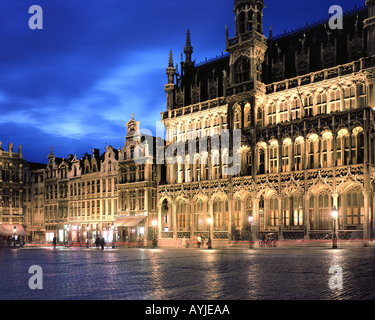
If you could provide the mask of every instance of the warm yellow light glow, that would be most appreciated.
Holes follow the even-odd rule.
[[[157,221],[155,220],[154,221],[153,219],[152,224],[154,227],[157,225]]]
[[[337,219],[338,215],[338,213],[337,209],[334,208],[331,214],[333,219]]]
[[[213,219],[211,217],[207,219],[208,224],[212,224],[213,223]]]

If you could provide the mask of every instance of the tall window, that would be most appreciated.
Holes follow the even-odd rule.
[[[265,227],[264,220],[264,199],[263,195],[261,195],[259,201],[259,226],[261,231],[264,231]]]
[[[303,224],[303,200],[302,196],[293,196],[292,201],[293,199],[293,225],[296,226],[302,226]]]
[[[235,69],[235,83],[238,84],[249,81],[250,79],[250,59],[246,58],[247,57],[242,57],[237,61]]]
[[[346,194],[346,206],[347,224],[350,225],[356,225],[361,224],[363,223],[364,207],[364,199],[363,194],[359,191],[351,191]]]
[[[301,170],[302,170],[302,143],[300,142],[296,142],[294,146],[294,147],[295,169],[296,171]]]
[[[289,121],[288,120],[288,102],[285,100],[286,101],[282,101],[279,105],[279,114],[281,124],[283,122]]]
[[[138,210],[144,210],[145,208],[145,190],[139,190],[138,193]]]
[[[203,226],[203,218],[204,206],[204,202],[200,199],[198,199],[195,204],[195,212],[194,226],[196,230],[202,230]]]
[[[309,149],[309,167],[310,169],[314,169],[315,168],[315,164],[316,144],[314,141],[309,141],[309,145],[308,143]]]
[[[340,111],[341,109],[341,92],[338,88],[337,90],[331,91],[331,112]]]
[[[316,97],[317,101],[316,100],[317,106],[317,113],[318,115],[322,114],[326,114],[327,112],[327,94],[324,92],[319,92]]]
[[[276,105],[275,103],[271,103],[268,107],[268,123],[269,125],[276,124]]]
[[[349,109],[353,109],[356,107],[355,104],[355,93],[356,89],[355,86],[350,86],[352,87],[346,87],[344,90],[344,108],[348,110]]]
[[[295,98],[292,100],[291,101],[291,120],[301,119],[301,105],[299,99]]]
[[[261,108],[258,108],[257,113],[257,120],[256,125],[259,126],[263,126],[263,112]]]
[[[270,173],[277,173],[277,165],[278,151],[278,147],[274,146],[269,149],[270,159]]]
[[[279,222],[279,216],[278,199],[275,197],[274,197],[270,199],[270,225],[273,226],[278,226]]]
[[[318,207],[319,225],[319,229],[322,230],[327,230],[331,229],[331,223],[330,225],[331,219],[330,214],[330,210],[329,195],[327,194],[320,194],[318,197]]]
[[[185,201],[180,201],[178,205],[177,214],[177,222],[178,228],[186,228],[187,224],[186,220],[187,206]]]
[[[259,174],[265,174],[265,150],[263,148],[259,148]]]
[[[240,227],[241,217],[241,200],[242,199],[238,198],[235,201],[235,225],[236,227]]]
[[[288,172],[290,171],[289,160],[289,144],[283,144],[282,149],[282,172]]]
[[[221,227],[223,223],[222,208],[222,201],[218,198],[217,197],[214,201],[213,206],[214,222],[214,226],[217,227]]]
[[[287,227],[290,226],[290,199],[289,197],[285,197],[282,199],[283,217],[283,225]]]
[[[328,141],[329,140],[325,139],[323,140],[322,141],[322,161],[321,165],[323,169],[324,168],[328,167]]]
[[[305,97],[305,116],[308,117],[314,116],[313,115],[313,97],[311,95],[307,95],[309,96]]]

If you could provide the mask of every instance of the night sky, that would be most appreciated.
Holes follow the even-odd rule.
[[[186,36],[186,30],[190,28],[192,44],[194,48],[193,58],[198,62],[221,55],[225,48],[225,24],[229,29],[230,37],[234,36],[233,0],[37,0],[0,0],[1,9],[0,40],[0,140],[7,151],[8,142],[13,142],[15,151],[22,144],[24,157],[27,161],[46,163],[52,145],[57,156],[66,157],[71,153],[80,157],[96,148],[103,151],[106,143],[116,148],[124,146],[125,126],[133,113],[136,120],[141,121],[141,127],[155,132],[155,122],[161,119],[160,113],[166,109],[166,96],[164,89],[167,79],[165,71],[168,64],[169,50],[174,50],[174,64],[180,63]],[[266,37],[271,24],[274,36],[327,17],[330,5],[341,5],[345,11],[363,6],[366,0],[265,0],[266,8],[264,12],[264,28]],[[28,12],[31,5],[40,5],[43,10],[43,30],[31,30],[27,24],[31,16]]]

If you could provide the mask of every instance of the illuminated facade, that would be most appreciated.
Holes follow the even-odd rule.
[[[373,237],[375,153],[374,118],[374,78],[375,64],[374,27],[375,1],[366,1],[366,7],[344,14],[344,30],[329,30],[327,20],[274,38],[271,29],[268,40],[263,33],[263,0],[234,0],[235,37],[230,38],[228,28],[226,35],[226,55],[197,65],[191,59],[193,51],[189,31],[184,49],[185,61],[181,63],[180,74],[174,65],[171,52],[167,70],[168,84],[164,87],[167,94],[167,110],[161,114],[166,130],[166,148],[174,144],[181,145],[185,153],[166,166],[166,184],[158,187],[159,238],[165,244],[200,235],[207,239],[211,237],[217,244],[249,239],[249,216],[253,216],[252,235],[255,239],[263,233],[276,233],[279,239],[320,239],[332,234],[333,224],[331,213],[337,207],[339,214],[337,223],[339,239],[360,239]],[[240,129],[242,133],[241,147],[231,152],[241,152],[241,170],[236,176],[226,176],[221,161],[223,151],[188,153],[189,140],[200,144],[199,138],[213,139],[226,129]],[[209,217],[214,218],[212,227],[207,222]]]
[[[171,51],[167,70],[168,82],[165,86],[167,105],[161,116],[166,132],[165,141],[144,135],[138,137],[139,123],[132,118],[127,124],[127,132],[124,148],[115,149],[109,146],[101,156],[98,149],[80,159],[75,156],[56,158],[52,149],[46,166],[27,164],[24,201],[25,225],[32,240],[47,239],[56,233],[60,241],[84,242],[101,233],[110,243],[114,237],[119,242],[138,241],[144,246],[157,233],[160,246],[181,245],[183,238],[193,240],[199,235],[206,239],[211,238],[215,245],[226,245],[238,240],[256,239],[264,233],[275,233],[280,240],[307,240],[322,239],[332,235],[333,221],[331,214],[334,209],[338,210],[337,228],[339,239],[373,239],[375,156],[375,90],[375,0],[368,0],[365,7],[346,13],[343,30],[329,30],[327,20],[275,37],[271,29],[267,40],[263,30],[263,0],[234,0],[235,34],[231,38],[226,31],[226,54],[198,65],[192,59],[193,50],[189,31],[186,38],[185,59],[178,70]],[[239,146],[232,139],[227,147],[222,138],[228,131],[233,138],[236,131],[241,133]],[[249,217],[253,217],[250,235]],[[157,158],[162,153],[163,161]],[[241,161],[234,161],[237,155]]]
[[[24,222],[23,219],[23,204],[22,200],[23,192],[23,179],[24,163],[21,145],[18,149],[18,153],[13,150],[13,144],[9,143],[7,151],[2,148],[2,144],[0,141],[0,226],[11,226],[8,230],[13,230],[13,226],[22,226]],[[8,235],[5,229],[1,228],[0,233],[0,237]]]

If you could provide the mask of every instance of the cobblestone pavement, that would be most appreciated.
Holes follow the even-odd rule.
[[[37,249],[25,248],[21,249],[0,249],[0,300],[19,299],[105,299],[158,300],[259,300],[270,299],[274,300],[297,299],[375,299],[375,248],[348,249],[268,250],[238,250],[160,249],[109,249],[101,250],[81,248],[59,248],[55,251],[49,248]],[[40,265],[43,271],[43,290],[30,290],[28,283],[33,274],[28,272],[31,265]],[[343,289],[330,290],[329,281],[333,275],[328,272],[332,265],[341,265],[343,272]]]

